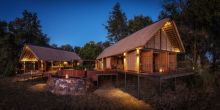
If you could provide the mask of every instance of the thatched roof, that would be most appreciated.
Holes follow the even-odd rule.
[[[24,55],[24,54],[27,49],[38,59],[36,60],[51,61],[71,61],[76,60],[80,61],[81,59],[76,53],[62,50],[56,49],[45,47],[30,45],[25,45],[23,49],[23,52],[21,56],[20,60],[24,57],[31,57],[26,55]]]
[[[165,18],[146,27],[130,35],[119,41],[113,45],[105,49],[97,58],[97,59],[101,59],[102,58],[116,55],[121,54],[124,52],[129,51],[134,49],[145,45],[156,33],[157,32],[164,26],[166,22],[171,21],[169,18]],[[174,28],[175,36],[178,41],[177,40],[179,46],[181,50],[181,52],[184,52],[185,50],[184,48],[181,40],[177,29],[175,23],[172,21]]]

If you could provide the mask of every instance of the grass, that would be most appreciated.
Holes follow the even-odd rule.
[[[165,110],[172,109],[185,110],[186,108],[190,110],[198,109],[207,110],[205,109],[213,110],[217,110],[220,108],[220,104],[217,102],[220,102],[220,87],[211,87],[212,83],[208,83],[203,79],[204,84],[202,83],[198,85],[201,81],[196,79],[201,79],[197,77],[192,77],[178,78],[177,83],[176,89],[173,88],[173,80],[163,82],[162,90],[162,94],[158,94],[158,82],[153,79],[149,78],[140,78],[141,88],[140,93],[141,97],[144,101],[139,100],[132,96],[137,96],[137,78],[128,76],[127,87],[128,88],[124,89],[124,79],[123,75],[120,75],[119,80],[118,89],[112,88],[101,88],[101,87],[94,92],[93,91],[83,96],[58,96],[51,93],[45,90],[45,84],[46,80],[41,80],[18,82],[13,82],[12,78],[6,78],[0,77],[0,110],[37,110],[41,109],[52,110],[63,110],[67,109],[82,110],[127,110],[145,109],[147,108],[152,109]],[[107,79],[104,78],[103,81],[101,80],[102,85]],[[205,76],[205,78],[208,78],[207,81],[211,81],[209,77]],[[142,105],[147,105],[147,107],[139,107]],[[220,77],[216,78],[220,80]],[[208,84],[209,86],[205,85]]]
[[[130,110],[134,110],[134,108],[131,108],[114,100],[109,99],[105,97],[99,96],[92,92],[87,94],[88,95],[80,96],[58,96],[51,93],[42,89],[45,83],[45,80],[40,80],[32,82],[33,81],[18,82],[14,82],[13,83],[12,78],[0,78],[0,110],[39,110],[43,109],[50,110],[55,110],[53,109],[60,110],[70,109],[79,110]],[[32,88],[40,88],[39,90],[35,90]],[[137,108],[140,109],[142,108]]]

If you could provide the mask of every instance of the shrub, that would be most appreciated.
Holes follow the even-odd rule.
[[[154,97],[152,101],[155,108],[159,110],[204,110],[211,109],[216,102],[213,101],[213,99],[216,95],[216,93],[215,89],[213,85],[209,83],[207,83],[207,80],[203,79],[204,78],[200,76],[196,76],[192,78],[187,78],[183,80],[178,80],[176,86],[175,90],[170,89],[164,90],[161,94]]]

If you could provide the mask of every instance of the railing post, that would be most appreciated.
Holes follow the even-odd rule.
[[[162,93],[162,89],[161,84],[161,79],[159,75],[159,93],[161,97]]]
[[[138,72],[138,99],[140,99],[140,77]]]
[[[119,86],[119,82],[118,81],[119,77],[119,73],[117,71],[117,84],[116,84],[118,88]]]

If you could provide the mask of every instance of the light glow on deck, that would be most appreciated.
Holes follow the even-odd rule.
[[[65,77],[67,80],[69,78],[68,74],[66,74]]]

